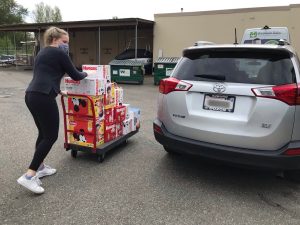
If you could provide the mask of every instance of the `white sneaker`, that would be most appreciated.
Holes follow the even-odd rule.
[[[24,187],[37,194],[41,194],[45,191],[43,187],[40,186],[42,183],[37,176],[33,176],[30,180],[25,177],[26,174],[23,174],[17,181],[18,183]]]
[[[42,170],[38,170],[36,174],[37,177],[40,178],[47,176],[49,176],[54,174],[58,171],[54,168],[51,168],[51,167],[45,164],[44,163],[44,168]]]

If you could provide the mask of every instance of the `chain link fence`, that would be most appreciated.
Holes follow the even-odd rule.
[[[33,64],[35,48],[35,44],[32,44],[28,45],[16,48],[8,48],[1,46],[0,47],[0,65],[3,66],[32,66]]]

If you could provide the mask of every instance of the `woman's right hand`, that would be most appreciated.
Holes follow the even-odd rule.
[[[67,97],[68,96],[67,91],[60,91],[60,94],[63,96]]]

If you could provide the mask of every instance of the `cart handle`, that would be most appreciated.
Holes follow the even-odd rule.
[[[90,96],[82,94],[77,94],[67,93],[67,95],[61,95],[61,101],[63,110],[64,122],[64,126],[65,142],[65,146],[67,146],[69,145],[67,135],[68,132],[67,127],[67,118],[66,120],[67,115],[66,108],[64,100],[64,98],[68,98],[79,97],[88,99],[88,101],[90,101],[92,107],[92,111],[93,127],[94,129],[96,126],[96,119],[95,110],[93,102],[93,100]],[[94,133],[93,144],[93,151],[96,151],[96,129]]]

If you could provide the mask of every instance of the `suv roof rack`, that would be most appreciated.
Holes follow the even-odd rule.
[[[266,25],[261,29],[272,29],[267,25]]]
[[[290,45],[290,44],[287,40],[283,39],[281,39],[278,41],[278,45],[282,46],[286,45]]]

